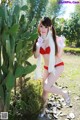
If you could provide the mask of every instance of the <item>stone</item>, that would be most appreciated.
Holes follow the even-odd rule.
[[[68,116],[67,114],[67,118],[70,119],[74,119],[75,117],[74,113],[71,112],[71,114],[70,112]]]

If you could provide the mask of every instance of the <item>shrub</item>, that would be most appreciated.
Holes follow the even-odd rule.
[[[40,80],[31,80],[27,81],[27,82],[25,86],[22,90],[20,94],[18,90],[18,92],[16,96],[16,101],[13,99],[11,102],[9,113],[9,119],[11,120],[15,120],[13,119],[18,120],[24,120],[22,119],[27,120],[36,120],[39,113],[43,104],[43,102],[41,98],[42,94],[42,84]]]
[[[64,50],[65,53],[78,54],[79,56],[80,52],[80,48],[73,48],[65,47]]]

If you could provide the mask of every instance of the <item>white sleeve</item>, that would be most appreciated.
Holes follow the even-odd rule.
[[[56,40],[57,40],[57,44],[60,48],[64,48],[65,46],[65,37],[63,36],[58,37],[57,35]]]
[[[42,37],[39,36],[38,41],[36,43],[37,47],[40,47],[41,46],[43,41]]]

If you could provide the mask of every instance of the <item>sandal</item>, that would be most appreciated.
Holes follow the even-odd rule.
[[[41,110],[41,112],[38,117],[41,118],[43,118],[45,115],[45,108]]]
[[[67,106],[70,106],[70,99],[69,94],[68,96],[65,100]]]
[[[37,117],[42,118],[46,115],[44,113],[40,113],[42,114],[38,114],[40,115]]]

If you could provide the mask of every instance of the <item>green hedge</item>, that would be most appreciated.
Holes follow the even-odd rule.
[[[75,54],[80,55],[80,48],[73,48],[65,47],[64,50],[65,53],[69,53],[73,54],[77,55]]]
[[[42,95],[42,82],[39,80],[29,80],[23,88],[21,92],[21,94],[19,90],[17,90],[17,94],[15,98],[12,94],[12,99],[10,103],[9,118],[9,120],[37,120],[38,115],[43,105],[43,102],[41,97]],[[16,101],[15,99],[16,97]]]

